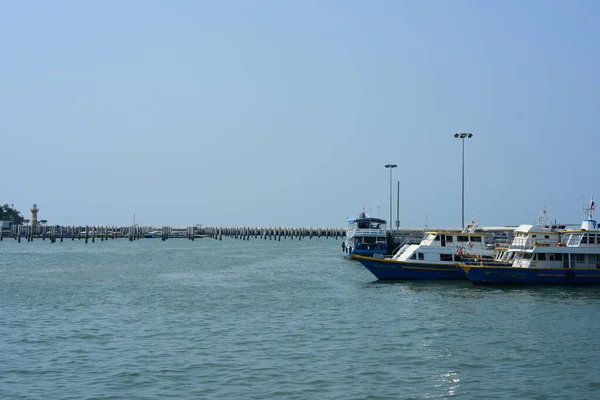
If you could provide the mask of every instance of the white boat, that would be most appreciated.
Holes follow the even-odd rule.
[[[342,248],[345,255],[352,258],[356,255],[371,256],[378,254],[385,255],[388,251],[388,237],[386,227],[386,221],[382,219],[369,217],[364,211],[359,214],[358,218],[352,218],[348,219],[348,225],[345,234],[345,238],[342,244]]]
[[[506,264],[502,266],[460,265],[460,269],[469,280],[476,284],[508,284],[549,285],[596,284],[600,284],[600,228],[591,215],[594,208],[593,200],[590,207],[586,211],[588,218],[582,222],[579,229],[563,229],[566,227],[547,224],[546,213],[544,209],[537,225],[522,224],[516,229],[514,238],[510,244],[505,250],[498,252],[496,260]]]
[[[145,234],[144,235],[145,238],[161,238],[162,236],[162,232],[157,230],[158,231],[152,231]]]
[[[457,266],[458,262],[494,262],[495,254],[492,232],[471,223],[463,231],[437,231],[427,232],[424,238],[417,244],[406,243],[397,250],[391,258],[379,257],[370,257],[358,256],[354,257],[359,261],[374,275],[381,280],[406,279],[466,279]],[[500,228],[501,231],[510,231],[510,228]]]

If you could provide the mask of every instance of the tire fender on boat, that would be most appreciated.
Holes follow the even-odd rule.
[[[573,271],[571,270],[569,270],[566,275],[566,276],[568,279],[573,280],[575,277],[575,275]]]

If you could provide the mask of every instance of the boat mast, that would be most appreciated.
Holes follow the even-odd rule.
[[[585,213],[588,217],[589,220],[593,220],[593,212],[595,209],[595,203],[592,196],[588,207],[584,207]]]

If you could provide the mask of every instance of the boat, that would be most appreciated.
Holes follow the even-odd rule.
[[[145,234],[144,235],[145,238],[161,238],[162,236],[162,232],[158,230],[154,231],[151,231]]]
[[[491,238],[491,234],[478,227],[475,223],[470,223],[463,231],[431,231],[426,233],[424,237],[417,245],[409,242],[405,243],[390,257],[375,256],[369,257],[358,255],[354,257],[379,280],[418,279],[466,279],[464,275],[457,267],[458,262],[469,264],[495,262],[495,246]]]
[[[373,256],[376,254],[385,254],[388,252],[387,247],[387,241],[388,239],[386,227],[387,224],[385,220],[368,216],[363,210],[357,218],[349,218],[344,240],[342,243],[342,249],[345,256],[352,258],[358,255],[365,256]]]
[[[591,213],[595,207],[592,200],[590,208],[586,210],[587,219],[583,220],[578,229],[566,229],[566,225],[550,225],[545,218],[546,211],[542,210],[542,214],[537,225],[520,225],[515,231],[514,237],[507,250],[498,252],[495,260],[505,265],[475,265],[459,264],[458,267],[465,277],[473,283],[481,285],[490,284],[554,285],[600,284],[600,228]]]

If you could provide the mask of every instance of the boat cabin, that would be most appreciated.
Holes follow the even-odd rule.
[[[600,268],[600,230],[594,220],[585,220],[579,229],[563,230],[545,226],[522,225],[516,230],[513,241],[507,250],[498,253],[496,259],[512,263],[512,267],[523,268],[560,268],[595,269]]]
[[[359,253],[368,255],[371,253],[387,253],[387,236],[386,221],[382,219],[369,217],[363,211],[358,218],[352,218],[348,219],[348,226],[346,232],[346,238],[343,245],[344,251],[350,253]]]
[[[489,235],[485,233],[459,232],[428,232],[419,244],[407,244],[401,247],[395,254],[393,258],[400,261],[429,262],[435,263],[444,262],[456,262],[463,261],[464,255],[476,255],[486,258],[493,258],[493,246],[489,240]]]

